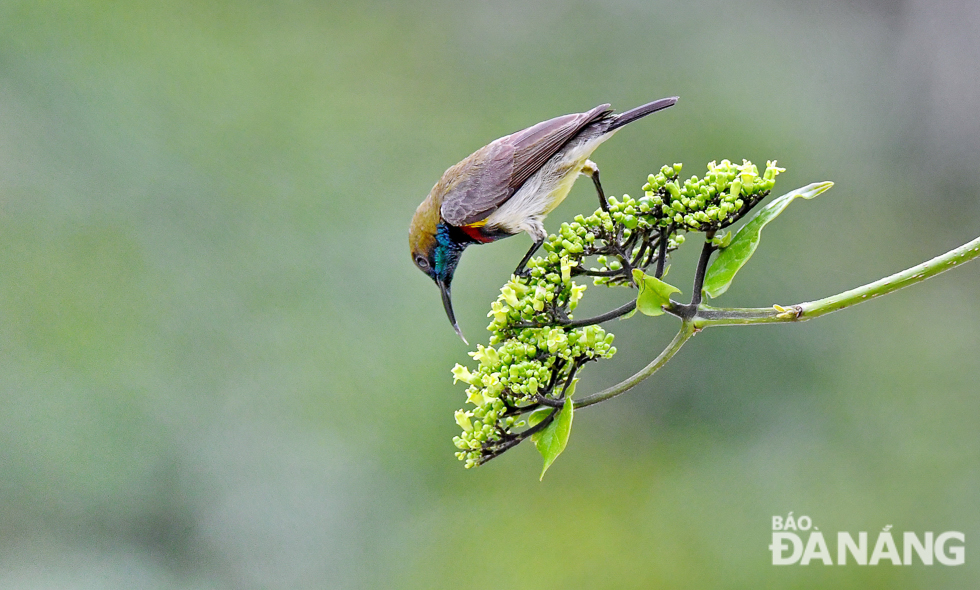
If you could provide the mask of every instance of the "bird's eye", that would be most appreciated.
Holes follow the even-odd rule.
[[[429,266],[427,259],[421,256],[417,256],[416,261],[417,265],[423,270],[428,268]]]

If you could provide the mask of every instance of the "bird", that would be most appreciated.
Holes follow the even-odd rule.
[[[414,264],[438,285],[446,313],[457,335],[466,342],[452,309],[451,283],[462,253],[470,245],[489,243],[524,232],[531,236],[533,244],[514,272],[521,276],[527,263],[547,237],[542,221],[567,195],[578,176],[584,173],[592,178],[602,210],[608,209],[596,164],[589,159],[594,150],[623,126],[675,104],[677,96],[657,100],[618,114],[606,103],[584,112],[556,117],[492,141],[447,170],[415,211],[409,230],[409,245]]]

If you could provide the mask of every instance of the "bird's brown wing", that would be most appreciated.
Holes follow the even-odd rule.
[[[542,122],[523,130],[496,140],[481,149],[449,171],[443,179],[448,185],[441,209],[442,217],[449,223],[456,226],[472,224],[487,217],[516,193],[523,184],[587,125],[608,115],[612,110],[607,103],[584,113],[566,115]]]

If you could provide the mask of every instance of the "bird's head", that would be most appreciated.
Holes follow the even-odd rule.
[[[456,333],[466,342],[454,315],[451,298],[451,283],[462,252],[468,242],[456,239],[453,228],[441,220],[437,206],[428,197],[418,208],[412,220],[409,235],[410,250],[414,264],[435,282],[440,289],[446,313]]]

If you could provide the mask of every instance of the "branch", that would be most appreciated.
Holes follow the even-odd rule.
[[[603,314],[582,320],[574,320],[559,325],[565,327],[574,328],[597,324],[626,315],[634,310],[636,306],[636,300],[633,300],[621,306]]]
[[[716,249],[711,240],[714,236],[715,231],[710,231],[706,233],[705,240],[699,260],[694,281],[691,305],[695,307],[701,304],[703,286],[708,265],[711,255]]]
[[[673,228],[673,223],[666,228],[666,232],[662,227],[659,238],[658,259],[655,275],[656,278],[662,278],[665,268],[668,243],[668,238]]]
[[[694,316],[690,315],[691,306],[674,303],[663,307],[666,311],[683,319],[680,331],[656,359],[634,375],[610,388],[575,401],[574,408],[581,409],[611,399],[631,389],[663,367],[676,352],[694,335],[702,329],[715,326],[759,324],[804,321],[825,315],[898,290],[904,287],[923,281],[980,256],[980,236],[962,246],[916,266],[860,287],[827,298],[786,307],[776,306],[769,308],[738,308],[728,309],[699,305]]]
[[[554,419],[557,415],[559,410],[556,407],[551,413],[534,426],[530,427],[508,439],[491,443],[484,449],[490,452],[480,458],[479,463],[481,465],[501,455],[508,450],[519,444],[532,435],[548,426]]]
[[[577,400],[573,400],[575,409],[581,409],[607,400],[626,392],[653,374],[666,364],[670,359],[683,345],[689,339],[696,333],[697,329],[692,322],[684,322],[678,333],[667,347],[662,351],[660,355],[649,364],[631,377],[610,388]]]
[[[702,305],[692,320],[699,329],[716,326],[804,321],[843,309],[895,291],[930,278],[980,256],[980,236],[970,242],[921,264],[860,287],[818,300],[785,307],[781,306],[770,308],[737,308],[733,309],[715,308]],[[672,309],[680,306],[665,306],[666,311],[679,315]]]
[[[594,277],[611,277],[619,275],[625,275],[624,271],[622,268],[618,270],[602,271],[597,271],[586,269],[580,269],[572,271],[573,276],[584,275]]]
[[[580,320],[572,320],[560,322],[544,323],[536,323],[524,322],[512,325],[512,329],[540,328],[551,327],[555,326],[573,328],[581,327],[598,324],[623,316],[633,311],[636,306],[636,299],[629,302],[608,312],[593,317]]]

